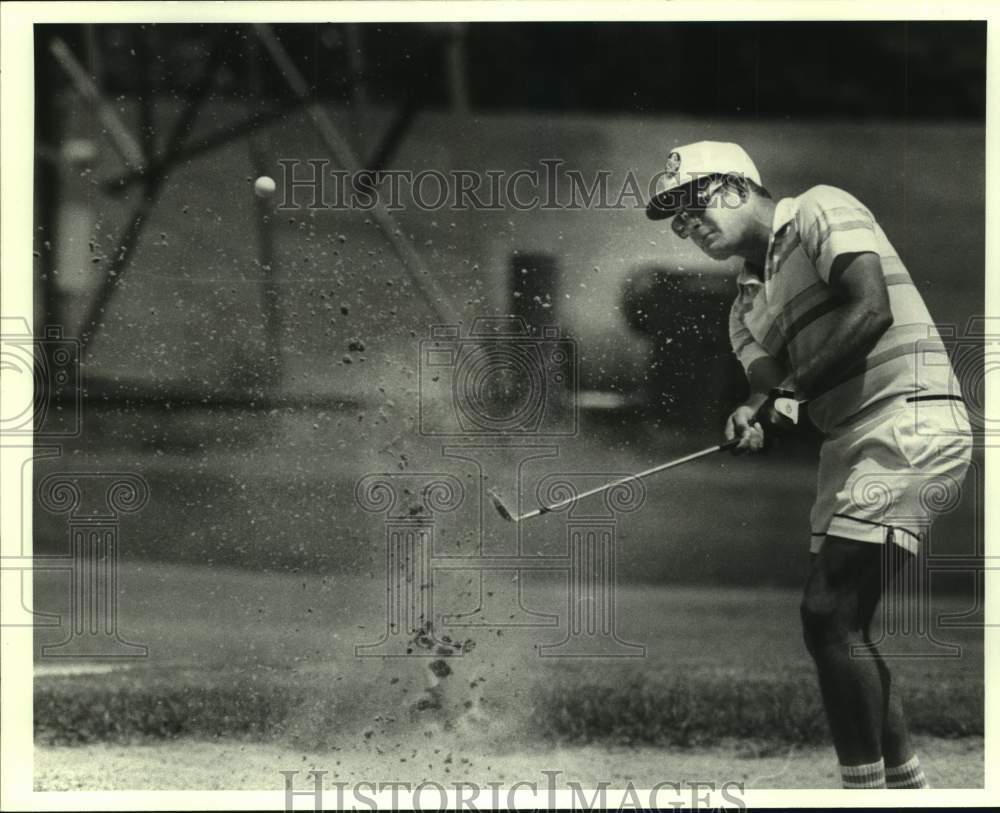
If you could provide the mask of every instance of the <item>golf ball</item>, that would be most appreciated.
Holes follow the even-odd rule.
[[[254,184],[254,191],[257,196],[263,198],[267,198],[273,195],[276,190],[276,184],[273,178],[266,176],[262,176],[257,178]]]

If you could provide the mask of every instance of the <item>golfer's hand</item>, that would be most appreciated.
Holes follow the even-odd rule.
[[[775,388],[770,391],[767,399],[758,411],[756,419],[769,429],[775,430],[779,434],[785,434],[795,430],[798,424],[798,407],[802,402],[795,395],[793,391],[781,388]],[[776,408],[776,403],[782,404],[784,412]],[[792,410],[789,414],[788,410]]]
[[[761,451],[764,447],[764,430],[756,419],[756,410],[746,405],[741,405],[734,410],[727,419],[724,430],[725,440],[732,440],[738,437],[740,441],[733,450],[733,454],[753,453]]]

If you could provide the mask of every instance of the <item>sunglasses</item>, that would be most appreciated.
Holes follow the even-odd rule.
[[[673,218],[671,222],[671,228],[674,234],[681,239],[687,239],[702,223],[701,217],[696,214],[692,214],[689,210],[681,209],[677,213]]]
[[[702,214],[708,207],[715,195],[726,188],[727,184],[726,179],[716,179],[707,184],[696,189],[693,202],[680,207],[671,222],[671,228],[674,234],[683,239],[688,238],[692,232],[702,224]]]

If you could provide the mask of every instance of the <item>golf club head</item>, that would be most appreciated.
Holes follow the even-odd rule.
[[[511,522],[516,521],[514,517],[502,502],[499,496],[494,489],[491,489],[487,492],[495,508],[501,517],[506,520]]]

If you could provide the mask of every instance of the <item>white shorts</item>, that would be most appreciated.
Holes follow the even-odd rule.
[[[816,500],[811,513],[811,553],[818,553],[827,535],[874,543],[893,541],[915,554],[922,538],[936,515],[953,509],[960,499],[961,486],[971,459],[972,437],[963,403],[953,400],[932,400],[909,403],[899,399],[873,413],[865,414],[844,426],[835,428],[821,446]]]

